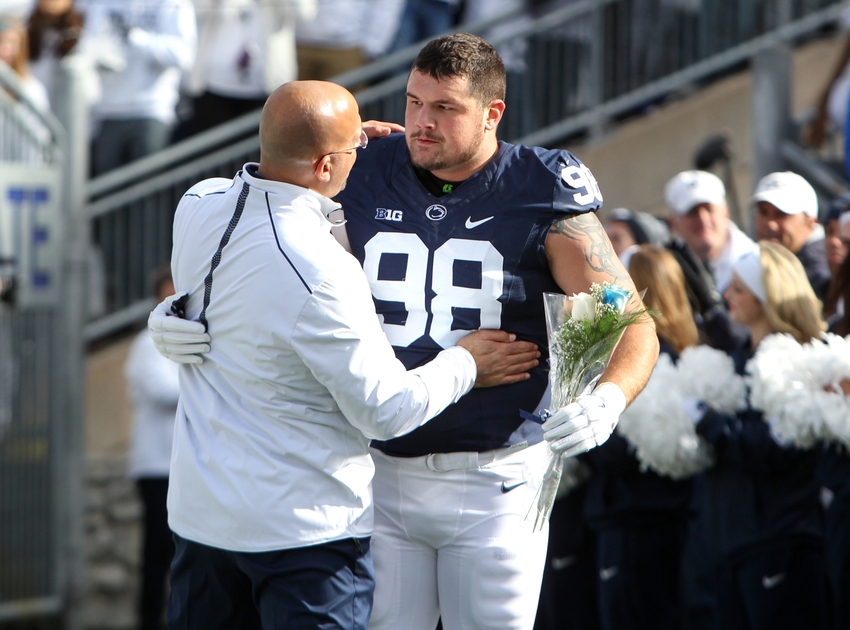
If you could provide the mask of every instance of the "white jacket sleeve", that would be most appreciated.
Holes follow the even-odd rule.
[[[454,347],[443,351],[429,364],[408,372],[397,358],[379,323],[367,282],[363,274],[343,274],[325,282],[314,290],[299,318],[293,333],[292,344],[316,379],[328,389],[346,418],[369,438],[388,439],[410,432],[436,415],[472,388],[477,374],[474,358],[464,348]]]
[[[187,0],[169,3],[162,11],[159,22],[159,29],[155,31],[132,27],[128,34],[128,42],[132,49],[146,54],[162,67],[177,67],[184,71],[190,70],[195,61],[197,42],[197,30],[194,6]]]

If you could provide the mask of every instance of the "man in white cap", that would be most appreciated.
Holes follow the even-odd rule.
[[[826,258],[823,228],[818,223],[818,202],[816,193],[810,184],[801,176],[791,172],[775,172],[766,176],[759,181],[751,202],[756,206],[756,234],[758,239],[776,242],[784,246],[796,255],[803,265],[810,283],[821,301],[825,298],[831,276]]]
[[[665,188],[665,200],[672,212],[669,217],[671,228],[681,236],[689,250],[708,266],[715,281],[718,291],[722,293],[728,286],[731,280],[732,266],[737,259],[756,248],[756,244],[731,221],[723,182],[716,176],[705,171],[692,170],[679,173],[669,181]]]

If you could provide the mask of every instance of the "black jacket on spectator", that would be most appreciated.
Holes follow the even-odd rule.
[[[689,517],[693,488],[692,480],[677,481],[648,470],[644,473],[630,443],[615,431],[603,445],[589,451],[582,458],[592,467],[592,474],[588,481],[585,514],[588,525],[595,530],[611,527],[637,526],[669,521],[673,519],[686,522]],[[670,356],[675,361],[679,358],[664,340],[659,339],[661,352]]]
[[[693,481],[675,481],[651,471],[642,471],[633,449],[627,440],[615,432],[603,445],[588,452],[583,458],[592,468],[586,491],[585,515],[588,527],[596,533],[597,593],[602,630],[682,630],[682,620],[680,605],[681,561],[692,499]],[[668,344],[661,340],[661,352],[677,358]]]
[[[850,628],[850,455],[846,447],[834,444],[826,444],[821,451],[818,469],[818,480],[834,494],[825,515],[824,539],[827,570],[832,594],[833,622],[835,628]]]
[[[713,582],[714,594],[709,591],[690,594],[691,602],[697,595],[714,597],[720,628],[759,630],[826,630],[828,615],[828,601],[822,533],[822,519],[815,470],[819,453],[816,449],[806,450],[781,446],[771,437],[768,424],[759,410],[748,409],[732,417],[709,411],[696,428],[713,446],[717,457],[714,467],[705,472],[700,514],[691,531],[703,530],[701,556],[712,560],[700,569]],[[732,354],[737,372],[742,375],[750,353],[738,350]]]
[[[826,258],[824,238],[808,242],[795,254],[803,266],[809,281],[817,296],[821,301],[825,300],[828,291],[831,275]]]
[[[750,408],[733,416],[728,416],[709,410],[696,429],[713,446],[717,456],[717,464],[705,473],[703,505],[704,516],[721,553],[726,556],[788,536],[820,538],[822,530],[819,501],[819,487],[815,474],[818,455],[817,451],[780,446],[772,437],[761,411]],[[745,364],[753,355],[739,349],[732,353],[737,373],[744,375]]]

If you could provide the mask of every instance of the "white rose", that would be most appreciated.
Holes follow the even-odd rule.
[[[572,318],[578,321],[594,321],[596,312],[597,300],[593,295],[585,293],[580,293],[569,297],[570,302],[572,302],[572,310],[571,312]]]

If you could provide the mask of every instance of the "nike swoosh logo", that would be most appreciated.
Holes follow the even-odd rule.
[[[600,579],[603,581],[607,581],[613,578],[618,572],[618,566],[611,566],[613,567],[605,568],[601,569],[599,573]]]
[[[763,576],[762,580],[762,584],[765,589],[771,589],[783,581],[786,576],[786,572],[782,572],[773,576]]]
[[[527,483],[528,482],[524,481],[511,485],[507,485],[504,481],[501,484],[501,493],[507,493]]]
[[[551,565],[553,570],[558,571],[566,568],[574,564],[576,560],[576,556],[572,555],[561,558],[552,558]]]
[[[495,217],[493,216],[476,221],[472,221],[471,217],[468,217],[465,223],[465,227],[468,229],[473,229],[493,219]]]

